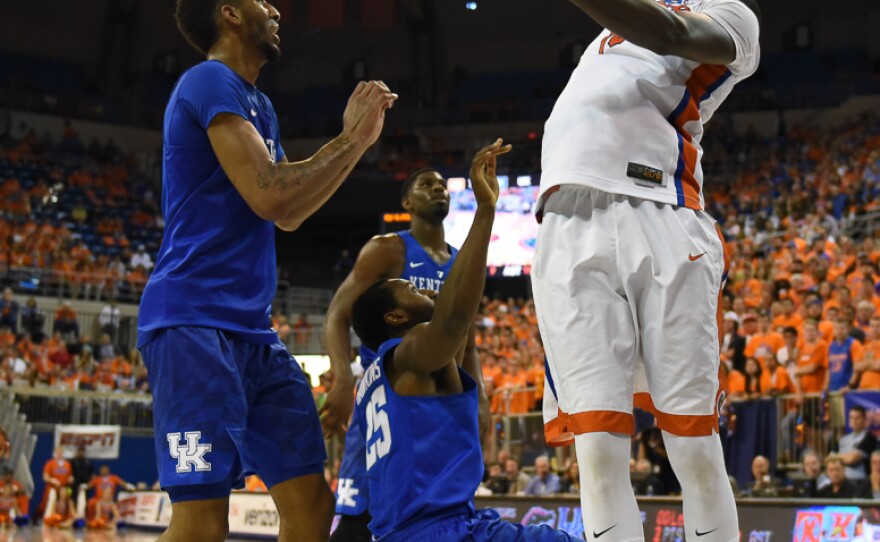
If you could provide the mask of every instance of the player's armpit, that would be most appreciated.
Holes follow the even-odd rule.
[[[415,326],[407,332],[399,346],[395,350],[392,362],[395,371],[399,373],[406,371],[426,374],[435,372],[451,364],[455,364],[460,342],[455,340],[444,339],[434,330],[430,330],[431,323],[423,323]],[[435,327],[443,323],[433,323]]]

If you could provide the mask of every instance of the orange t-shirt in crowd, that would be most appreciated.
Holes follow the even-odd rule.
[[[823,340],[819,340],[811,344],[805,344],[802,350],[801,356],[797,363],[798,367],[802,367],[812,364],[816,364],[819,368],[819,370],[811,374],[800,376],[800,385],[802,393],[820,393],[824,390],[825,380],[825,376],[828,366],[828,344]]]
[[[859,389],[872,390],[880,390],[880,371],[871,370],[869,369],[862,374],[859,385]],[[880,359],[880,340],[874,340],[866,343],[863,350],[863,360],[876,360]]]
[[[817,327],[821,334],[822,340],[829,344],[833,341],[834,335],[834,325],[831,321],[823,320],[818,323]]]
[[[745,375],[736,370],[732,370],[727,376],[727,386],[728,394],[732,396],[745,394],[746,388],[746,382]]]
[[[106,476],[94,476],[92,480],[93,486],[95,489],[95,497],[98,501],[101,499],[103,494],[108,491],[115,496],[117,487],[125,484],[116,474],[111,474]]]
[[[772,328],[781,333],[783,328],[788,327],[792,327],[799,329],[803,323],[803,317],[797,313],[793,313],[792,315],[787,317],[784,315],[777,316],[772,322]]]
[[[765,334],[754,334],[749,340],[744,352],[746,357],[754,357],[757,350],[761,347],[766,347],[774,354],[785,345],[784,339],[782,335],[774,331],[771,331]]]
[[[796,390],[785,368],[781,366],[777,366],[776,370],[772,374],[766,370],[762,372],[760,380],[761,393],[768,393],[775,392],[789,394],[795,393]]]
[[[70,463],[66,459],[57,460],[52,457],[45,465],[43,470],[44,476],[55,478],[63,486],[69,485],[72,478],[72,471]]]

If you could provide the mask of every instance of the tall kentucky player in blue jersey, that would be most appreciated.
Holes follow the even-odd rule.
[[[140,310],[138,346],[144,354],[154,398],[154,422],[160,482],[173,502],[173,519],[160,541],[221,541],[228,531],[228,496],[247,473],[257,473],[266,483],[280,513],[280,541],[323,541],[328,538],[334,499],[323,477],[324,447],[318,415],[305,376],[270,327],[269,311],[276,287],[275,227],[293,231],[334,193],[382,130],[385,113],[397,97],[381,82],[359,83],[343,114],[343,132],[304,162],[288,163],[281,147],[278,121],[270,100],[254,86],[263,65],[280,59],[279,12],[268,2],[260,0],[177,0],[176,17],[180,32],[208,59],[182,74],[167,104],[163,137],[163,212],[167,227],[155,269],[143,294]]]
[[[330,305],[324,327],[325,342],[335,374],[334,386],[321,412],[326,435],[336,433],[348,420],[353,401],[352,373],[349,367],[351,347],[350,334],[352,304],[363,292],[378,280],[385,278],[405,278],[419,289],[428,292],[438,292],[448,276],[458,250],[446,243],[443,222],[449,211],[449,196],[446,179],[435,169],[423,169],[415,172],[403,183],[401,197],[401,205],[411,216],[411,228],[407,231],[374,237],[363,247],[351,272],[338,289]],[[367,509],[369,488],[366,482],[365,447],[357,426],[359,421],[355,416],[347,429],[344,455],[340,468],[336,512],[341,516],[338,525],[331,538],[332,542],[370,542],[371,536],[368,527],[370,517]],[[379,357],[374,351],[362,344],[360,351],[361,363],[365,369]],[[475,363],[477,368],[480,360],[472,347],[461,352],[468,369]],[[488,402],[479,377],[482,421],[488,422]]]
[[[511,150],[500,141],[478,152],[470,169],[477,209],[471,230],[436,301],[405,279],[384,278],[371,285],[355,302],[351,313],[355,331],[364,343],[378,352],[380,358],[367,369],[355,396],[356,416],[360,419],[359,430],[365,445],[365,460],[369,489],[370,529],[375,539],[385,542],[414,541],[462,542],[532,540],[567,541],[576,539],[545,526],[526,527],[502,521],[494,510],[474,511],[473,496],[482,478],[483,466],[478,424],[478,394],[476,378],[458,365],[456,358],[477,314],[485,283],[487,253],[499,190],[495,173],[497,156]]]

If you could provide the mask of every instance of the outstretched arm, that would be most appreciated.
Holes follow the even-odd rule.
[[[353,379],[350,367],[351,340],[349,331],[351,326],[351,313],[354,302],[367,288],[380,279],[399,275],[405,257],[400,240],[395,236],[377,236],[370,240],[362,249],[352,270],[335,293],[328,310],[324,325],[324,340],[334,376],[333,385],[324,403],[319,411],[325,436],[329,438],[338,432],[345,430],[353,407]]]
[[[463,347],[460,358],[460,365],[475,381],[477,385],[479,402],[479,424],[481,438],[489,429],[491,421],[490,404],[485,389],[482,377],[482,372],[480,358],[476,348],[476,328],[472,324],[466,343]]]
[[[227,113],[216,114],[206,130],[213,149],[224,171],[243,198],[257,215],[266,220],[273,220],[286,230],[297,226],[333,194],[365,151],[377,140],[384,124],[384,114],[397,97],[382,82],[360,83],[350,99],[344,115],[344,128],[342,134],[325,145],[313,156],[301,162],[274,162],[261,136],[250,122],[238,115]]]
[[[672,11],[651,0],[570,0],[598,23],[612,32],[633,43],[661,55],[674,55],[703,63],[728,65],[736,59],[736,47],[732,38],[723,27],[707,15],[685,11]]]
[[[485,282],[487,254],[499,191],[498,181],[496,177],[496,156],[509,152],[511,146],[502,146],[502,140],[498,139],[494,144],[479,151],[475,156],[471,170],[471,176],[477,208],[471,229],[453,264],[449,276],[435,302],[434,313],[430,322],[417,326],[408,332],[394,354],[393,362],[400,370],[427,373],[432,373],[448,365],[454,358],[463,343],[474,320],[482,297]]]

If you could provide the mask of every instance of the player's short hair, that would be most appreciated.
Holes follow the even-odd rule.
[[[239,0],[176,0],[175,19],[180,32],[194,48],[205,56],[220,36],[217,21],[219,7],[224,4],[238,5]]]
[[[409,195],[412,188],[415,182],[422,174],[430,172],[434,172],[442,175],[437,169],[428,167],[420,169],[412,173],[404,182],[401,189],[401,200],[405,199]]]
[[[364,345],[376,352],[379,346],[390,338],[389,328],[384,319],[384,315],[396,308],[397,302],[392,291],[387,285],[390,279],[381,279],[372,285],[359,296],[352,306],[352,326]]]
[[[743,3],[751,10],[754,12],[757,18],[760,26],[762,20],[762,16],[760,8],[756,0],[739,0]]]

